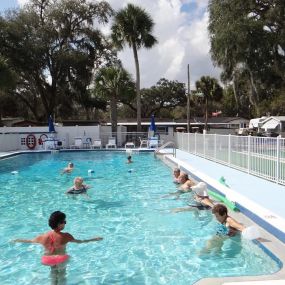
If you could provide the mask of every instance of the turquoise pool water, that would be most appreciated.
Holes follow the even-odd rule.
[[[98,236],[104,237],[104,241],[85,244],[68,244],[68,252],[72,257],[67,268],[67,284],[134,284],[192,284],[204,277],[213,277],[269,274],[278,271],[279,265],[255,244],[248,241],[242,241],[238,238],[228,239],[209,251],[204,251],[206,244],[216,233],[217,224],[209,211],[196,211],[173,214],[168,210],[186,205],[187,196],[178,200],[171,198],[160,198],[165,194],[176,191],[176,186],[172,183],[171,170],[149,153],[133,154],[134,164],[126,164],[126,154],[117,152],[63,152],[56,154],[27,154],[0,161],[0,205],[1,209],[0,240],[1,255],[0,260],[0,282],[5,285],[26,284],[50,284],[49,268],[39,264],[43,249],[38,245],[11,243],[9,241],[16,238],[30,238],[49,230],[47,222],[50,213],[56,210],[64,211],[67,216],[66,230],[79,239],[83,239]],[[93,187],[89,191],[89,199],[83,196],[77,197],[68,197],[63,193],[73,184],[74,176],[82,176],[87,184]],[[71,161],[75,163],[75,171],[69,175],[60,175],[60,171]],[[95,171],[93,178],[88,176],[89,168]],[[14,176],[11,171],[19,171]]]

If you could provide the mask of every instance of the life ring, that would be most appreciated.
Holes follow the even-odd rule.
[[[37,143],[35,135],[31,134],[29,134],[26,139],[26,146],[31,150],[35,148]]]
[[[44,134],[40,135],[40,136],[38,140],[38,144],[41,145],[42,145],[45,140],[43,140],[43,138],[47,139],[49,137],[45,134]]]

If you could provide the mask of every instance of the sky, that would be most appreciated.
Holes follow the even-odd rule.
[[[141,87],[150,87],[156,84],[160,78],[165,78],[169,80],[176,80],[187,84],[187,65],[190,64],[190,81],[191,89],[195,89],[195,81],[199,80],[201,76],[208,75],[219,79],[220,69],[214,67],[211,61],[209,52],[210,48],[207,29],[209,15],[207,10],[208,0],[107,0],[116,11],[125,7],[128,3],[132,3],[145,9],[151,16],[155,24],[153,34],[158,39],[158,44],[151,49],[140,49],[138,52],[139,56],[141,79]],[[124,67],[130,72],[135,80],[135,66],[132,50],[126,47],[118,55],[122,62]],[[12,8],[25,4],[29,0],[0,0],[0,10],[2,13],[5,9]],[[110,30],[110,24],[102,28],[104,32],[108,34]]]

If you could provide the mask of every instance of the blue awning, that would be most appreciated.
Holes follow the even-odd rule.
[[[53,122],[51,115],[50,115],[48,119],[48,122],[49,132],[55,132],[55,130]]]

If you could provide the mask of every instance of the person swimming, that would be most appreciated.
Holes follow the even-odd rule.
[[[183,184],[180,187],[179,192],[181,193],[185,193],[190,192],[193,190],[191,189],[195,184],[195,182],[191,179],[189,177],[187,173],[183,173],[183,171],[178,178],[180,182],[180,184]]]
[[[88,189],[90,188],[90,186],[83,184],[83,178],[81,177],[76,177],[74,180],[74,185],[66,191],[66,194],[86,194]]]
[[[82,240],[75,239],[71,234],[66,232],[61,232],[65,228],[66,222],[66,216],[63,212],[55,211],[50,215],[48,223],[52,230],[46,233],[40,235],[32,239],[17,239],[12,242],[33,243],[41,244],[44,248],[44,254],[41,260],[43,265],[51,266],[51,271],[53,282],[55,282],[51,284],[64,284],[65,278],[66,263],[70,257],[66,253],[66,247],[67,243],[71,242],[76,243],[86,243],[95,241],[99,241],[103,239],[102,237],[95,237],[90,239]]]
[[[177,200],[181,194],[184,194],[192,191],[191,187],[195,185],[195,182],[189,178],[187,173],[182,172],[178,178],[180,182],[179,183],[183,185],[179,186],[178,190],[175,192],[170,193],[166,195],[162,196],[162,198],[164,198],[172,196],[176,196]]]
[[[176,213],[178,212],[189,211],[190,211],[194,209],[203,210],[210,210],[214,205],[214,201],[212,201],[209,197],[206,183],[202,182],[200,182],[196,185],[191,187],[192,190],[194,194],[194,202],[189,203],[188,206],[189,207],[180,208],[176,208],[171,211]]]
[[[211,239],[207,241],[206,246],[201,250],[199,255],[202,254],[206,254],[212,251],[219,252],[222,250],[222,245],[223,247],[224,242],[227,238],[237,236],[234,238],[240,239],[241,237],[242,236],[237,234],[242,232],[246,227],[228,215],[228,210],[226,206],[222,204],[216,204],[212,209],[212,213],[214,214],[216,218],[219,223],[217,228],[216,233]]]
[[[180,184],[180,178],[179,180],[180,173],[180,169],[178,168],[174,168],[173,173],[173,182],[179,184]]]
[[[74,170],[74,165],[71,161],[69,164],[68,162],[68,166],[64,168],[61,174],[70,173]]]
[[[127,162],[126,163],[128,164],[133,163],[132,158],[130,155],[127,157]]]
[[[239,232],[242,232],[245,228],[245,226],[238,222],[234,219],[228,215],[228,211],[227,207],[221,204],[217,204],[213,207],[212,212],[223,227],[219,227],[217,234],[220,235],[222,233],[231,237],[235,235]]]
[[[203,209],[209,209],[213,208],[214,204],[214,201],[209,198],[209,196],[207,188],[207,184],[204,182],[199,182],[198,184],[191,187],[191,188],[194,193],[194,198],[198,208]]]

